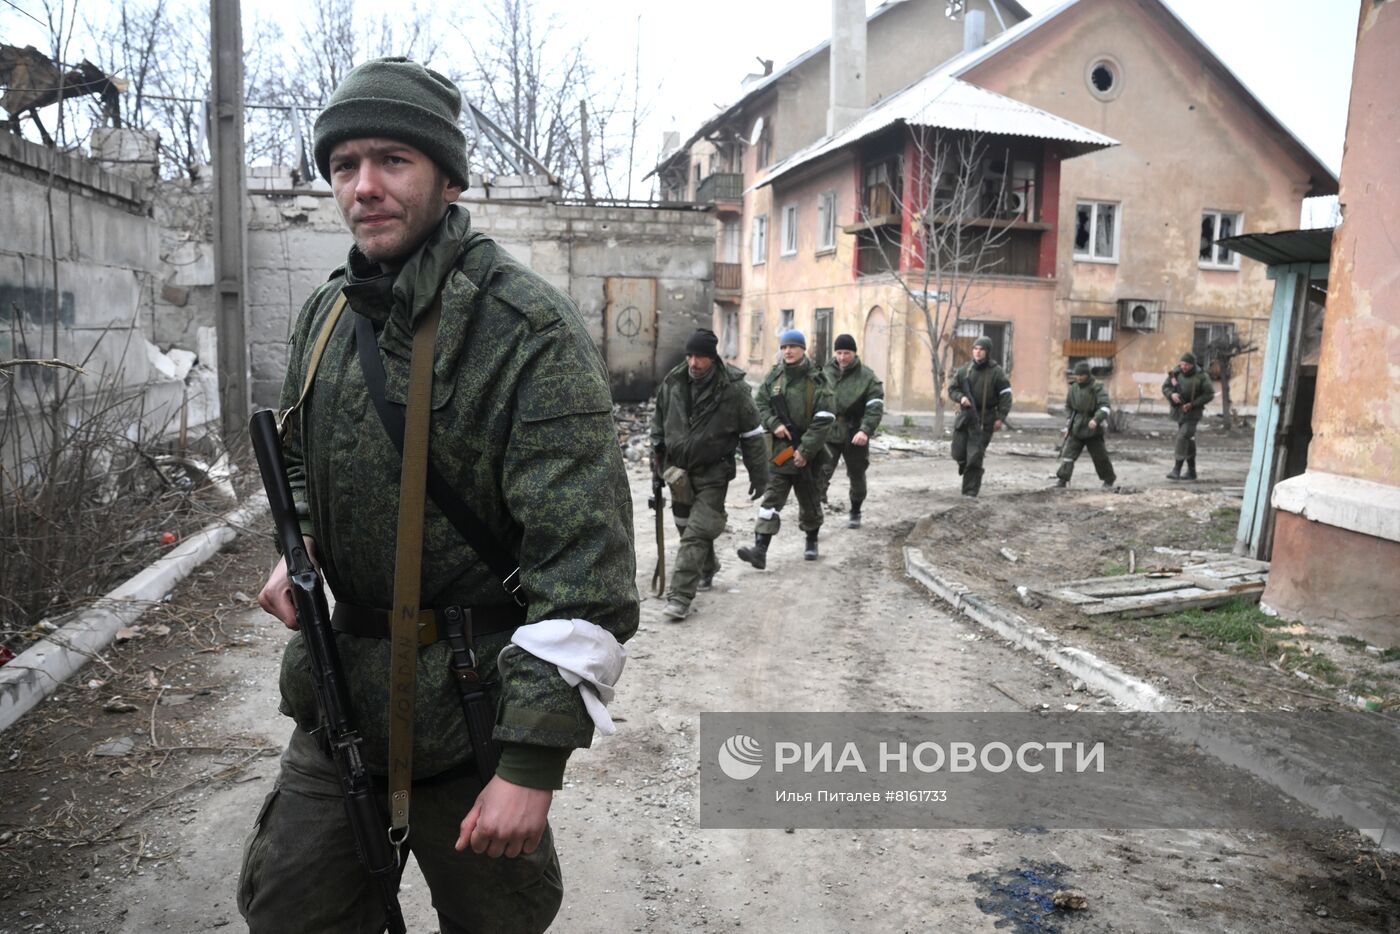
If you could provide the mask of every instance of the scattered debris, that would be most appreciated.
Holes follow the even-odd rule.
[[[114,696],[103,705],[103,711],[107,713],[113,713],[118,714],[135,712],[138,708],[135,704],[125,700],[119,696]]]
[[[1022,859],[1019,867],[994,872],[990,871],[970,874],[966,879],[982,888],[987,893],[974,899],[977,907],[985,913],[999,919],[994,923],[997,928],[1007,928],[1020,934],[1058,934],[1061,929],[1054,916],[1058,909],[1053,899],[1054,893],[1064,890],[1061,877],[1071,871],[1066,865]]]
[[[1052,900],[1056,908],[1071,910],[1085,910],[1088,906],[1087,895],[1080,890],[1072,889],[1062,889],[1053,893]]]
[[[142,635],[140,626],[121,627],[116,633],[114,638],[117,643],[123,643],[139,637]]]
[[[1126,619],[1162,615],[1186,609],[1213,607],[1241,598],[1257,600],[1265,589],[1269,563],[1231,556],[1226,559],[1184,566],[1178,571],[1155,571],[1144,573],[1082,579],[1052,585],[1042,591],[1046,596],[1077,606],[1082,614],[1092,616],[1115,614]],[[1136,568],[1135,554],[1130,551],[1130,568]]]
[[[93,749],[93,755],[103,757],[124,757],[130,755],[135,747],[135,740],[128,735],[99,745]]]
[[[1003,547],[999,550],[999,554],[1008,561],[1015,563],[1019,560],[1018,554],[1009,548]]]
[[[1019,600],[1024,606],[1034,609],[1042,606],[1042,601],[1035,596],[1027,586],[1023,585],[1016,585],[1016,592]]]

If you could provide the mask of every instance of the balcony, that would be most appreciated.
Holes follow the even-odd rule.
[[[706,204],[715,204],[722,208],[728,208],[736,212],[740,210],[743,194],[743,175],[739,173],[713,173],[701,181],[696,192],[695,202]]]
[[[737,304],[740,298],[742,286],[742,280],[741,276],[742,264],[734,263],[715,262],[713,265],[715,301],[725,303]]]

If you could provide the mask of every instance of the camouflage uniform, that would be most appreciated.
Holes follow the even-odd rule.
[[[806,467],[797,468],[794,457],[770,468],[767,488],[759,508],[756,533],[769,536],[777,534],[781,525],[779,512],[786,503],[789,493],[795,490],[799,508],[799,527],[809,534],[819,529],[823,521],[817,477],[828,434],[834,422],[834,396],[822,373],[805,356],[797,363],[791,365],[781,362],[772,368],[753,396],[763,427],[771,433],[783,424],[774,405],[774,397],[783,396],[792,425],[802,434],[797,449],[808,463]],[[789,442],[774,438],[775,452],[780,452]]]
[[[1169,401],[1174,393],[1179,395],[1183,404],[1171,403],[1171,415],[1178,425],[1174,450],[1175,466],[1171,479],[1180,479],[1180,469],[1183,461],[1188,462],[1189,468],[1187,479],[1195,479],[1196,445],[1194,439],[1197,426],[1203,416],[1204,407],[1214,398],[1213,384],[1208,374],[1200,366],[1193,366],[1193,372],[1189,375],[1185,374],[1179,365],[1167,374],[1162,386],[1162,393]],[[1190,404],[1190,411],[1185,410],[1184,404]]]
[[[1104,438],[1106,421],[1110,413],[1110,399],[1106,388],[1100,381],[1092,380],[1083,385],[1076,380],[1069,385],[1066,401],[1066,409],[1070,418],[1061,452],[1061,461],[1056,475],[1066,486],[1071,478],[1077,458],[1087,447],[1099,479],[1110,488],[1116,481],[1116,475],[1108,455]],[[1097,422],[1093,430],[1089,426],[1090,421]]]
[[[992,439],[995,421],[1006,419],[1012,404],[1011,386],[1002,368],[989,360],[981,368],[970,362],[957,368],[951,376],[947,390],[949,398],[960,406],[955,420],[951,454],[958,465],[963,495],[975,497],[979,494],[984,471],[983,464],[986,448]],[[961,401],[965,396],[964,385],[970,385],[970,408],[961,408]]]
[[[341,291],[350,303],[325,350],[309,400],[284,452],[304,531],[314,538],[326,581],[338,601],[385,609],[391,605],[401,462],[368,397],[355,349],[353,318],[359,314],[375,322],[389,401],[406,401],[412,329],[441,291],[442,314],[434,358],[430,450],[434,466],[519,560],[528,624],[551,619],[587,619],[623,642],[638,624],[630,493],[619,452],[604,367],[571,301],[470,228],[468,213],[456,205],[395,276],[384,274],[356,251],[304,305],[292,335],[282,405],[298,396],[313,341]],[[297,725],[279,777],[246,848],[239,906],[255,931],[375,930],[383,911],[354,854],[331,765],[310,735],[320,723],[302,637],[291,636],[281,668],[282,709]],[[408,845],[429,880],[443,931],[541,931],[547,926],[561,898],[556,859],[547,842],[531,858],[484,860],[452,851],[458,825],[474,801],[470,745],[445,642],[419,647],[414,728],[414,819]],[[497,775],[520,786],[558,789],[570,751],[590,745],[594,726],[577,689],[566,684],[557,667],[527,653],[502,632],[477,638],[479,666],[498,708],[494,736],[503,746]],[[422,605],[499,606],[510,602],[501,585],[429,499],[424,532]],[[369,770],[386,774],[390,642],[338,633],[336,640]],[[331,850],[309,841],[339,841]]]
[[[684,362],[669,372],[658,389],[649,438],[662,468],[677,467],[686,471],[690,502],[681,504],[673,494],[672,512],[681,537],[667,599],[689,608],[701,579],[712,577],[719,568],[713,542],[726,528],[725,500],[729,483],[736,475],[734,452],[740,448],[752,487],[761,488],[767,484],[768,473],[763,430],[742,370],[716,361],[703,380],[693,380]]]
[[[851,364],[843,371],[834,357],[823,368],[824,377],[833,390],[836,420],[828,439],[821,477],[821,492],[824,499],[839,460],[844,457],[850,488],[850,510],[853,517],[858,517],[867,494],[865,475],[869,464],[869,445],[855,445],[850,441],[858,431],[873,438],[884,413],[884,391],[882,382],[870,367],[863,365],[858,357],[853,357]]]

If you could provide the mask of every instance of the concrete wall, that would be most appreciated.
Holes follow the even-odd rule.
[[[179,409],[194,397],[188,425],[199,426],[217,403],[210,370],[199,368],[191,375],[188,360],[175,365],[151,345],[153,294],[162,275],[162,252],[148,184],[107,171],[83,157],[59,154],[10,134],[0,134],[0,217],[5,217],[5,235],[0,240],[0,359],[55,358],[83,366],[85,371],[68,392],[67,419],[76,423],[101,390],[109,404],[114,393],[132,400],[130,437],[178,428]],[[0,428],[8,440],[2,458],[11,467],[31,456],[34,437],[25,423],[35,423],[38,407],[52,403],[56,387],[66,387],[74,375],[68,370],[26,367],[12,371],[18,408]],[[199,336],[193,333],[185,348],[196,352]],[[56,256],[58,302],[53,301]]]
[[[1307,472],[1276,485],[1272,499],[1277,512],[1271,576],[1264,600],[1286,618],[1340,622],[1344,631],[1384,647],[1400,644],[1400,504],[1400,282],[1395,273],[1400,256],[1392,231],[1400,204],[1400,188],[1394,174],[1395,141],[1400,131],[1400,66],[1393,50],[1400,44],[1400,6],[1364,3],[1361,10],[1340,195],[1344,220],[1334,233]]]
[[[964,76],[973,83],[1039,107],[1120,140],[1121,146],[1066,161],[1062,166],[1057,277],[1060,283],[1052,339],[1068,338],[1071,315],[1114,315],[1118,298],[1163,300],[1165,317],[1158,333],[1117,331],[1119,350],[1110,387],[1117,398],[1137,398],[1133,372],[1164,372],[1191,343],[1195,323],[1233,321],[1240,338],[1263,344],[1273,289],[1261,264],[1244,261],[1238,270],[1216,271],[1198,265],[1198,244],[1202,210],[1242,212],[1244,232],[1294,229],[1309,185],[1309,170],[1284,148],[1246,103],[1220,84],[1199,58],[1139,4],[1100,0],[1082,0],[1017,43],[1010,52],[993,57]],[[1119,261],[1113,264],[1076,261],[1073,256],[1076,200],[1118,201],[1121,223]],[[1118,97],[1104,102],[1090,92],[1086,77],[1091,64],[1108,54],[1121,65]],[[1234,404],[1253,404],[1260,354],[1238,359],[1231,387]]]
[[[694,211],[558,205],[548,201],[514,202],[465,198],[461,203],[471,213],[474,226],[492,236],[517,259],[572,296],[601,351],[604,347],[603,314],[609,277],[646,278],[656,280],[657,312],[655,372],[627,380],[628,396],[649,396],[655,380],[682,359],[684,339],[697,327],[710,326],[715,225],[707,214]],[[332,198],[321,194],[252,196],[249,220],[249,336],[253,399],[256,405],[275,405],[286,366],[286,342],[305,297],[344,261],[352,242]]]

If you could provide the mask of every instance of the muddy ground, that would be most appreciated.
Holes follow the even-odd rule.
[[[553,930],[573,934],[723,930],[829,932],[987,931],[1142,932],[1400,931],[1400,863],[1351,832],[1292,834],[1227,831],[1019,830],[708,830],[698,827],[697,733],[702,710],[1006,711],[1076,699],[1089,709],[1113,709],[1107,699],[1074,689],[1069,677],[948,614],[903,577],[901,550],[919,515],[959,507],[955,472],[940,447],[911,430],[906,450],[876,452],[864,528],[853,532],[831,517],[818,562],[804,562],[791,508],[763,573],[738,564],[732,549],[750,538],[754,511],[734,485],[717,586],[683,624],[663,623],[658,600],[648,599],[613,710],[620,730],[575,755],[552,812],[568,894]],[[255,531],[209,563],[141,624],[142,635],[114,647],[0,739],[0,932],[208,932],[244,929],[233,900],[241,846],[291,725],[276,713],[276,661],[287,633],[250,604],[268,564],[267,535]],[[1052,435],[1028,431],[997,440],[983,497],[955,524],[971,538],[990,528],[1029,530],[1055,462],[1037,455],[1054,446]],[[1144,431],[1115,443],[1124,484],[1159,490],[1167,442]],[[644,470],[636,464],[631,473],[638,545],[638,586],[645,591],[655,557]],[[1248,455],[1202,447],[1208,489],[1242,484]],[[424,888],[410,868],[404,896],[412,931],[437,930]],[[1072,912],[1049,908],[1048,893],[1066,885],[1088,895],[1088,909]],[[1071,492],[1064,502],[1099,510],[1164,494],[1107,497]],[[1074,527],[1052,525],[1050,539],[1074,542]],[[1192,524],[1174,541],[1195,545]]]

